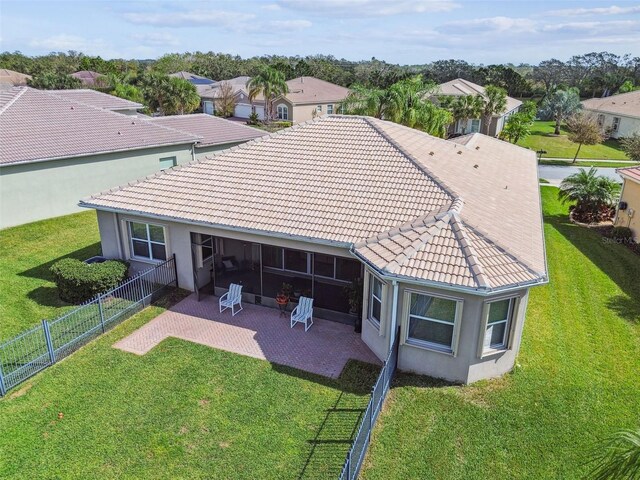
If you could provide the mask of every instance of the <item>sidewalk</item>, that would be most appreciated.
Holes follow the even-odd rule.
[[[578,158],[577,161],[580,162],[591,162],[614,163],[628,163],[631,165],[639,163],[632,160],[618,160],[604,159]],[[564,161],[568,163],[572,163],[574,158],[566,158],[546,157],[542,157],[540,161]]]

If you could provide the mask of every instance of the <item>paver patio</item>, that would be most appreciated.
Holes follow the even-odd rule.
[[[285,318],[275,309],[243,303],[244,309],[233,318],[230,309],[219,314],[218,297],[208,296],[197,301],[195,295],[191,295],[138,330],[114,344],[116,348],[142,356],[167,337],[174,337],[231,352],[256,358],[337,379],[349,358],[376,364],[381,363],[350,326],[326,320],[314,318],[314,325],[305,333],[303,324],[298,324],[292,329],[289,322],[289,311]]]

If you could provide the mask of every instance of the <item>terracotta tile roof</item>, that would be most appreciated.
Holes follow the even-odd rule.
[[[438,87],[440,95],[464,96],[469,95],[474,95],[478,94],[486,98],[485,88],[479,85],[464,79],[459,78],[440,84]],[[511,111],[520,106],[522,102],[512,97],[507,96],[507,103],[506,112]]]
[[[473,289],[497,289],[526,282],[537,283],[546,277],[546,271],[535,153],[479,134],[463,137],[465,145],[432,137],[422,132],[368,117],[326,116],[235,147],[207,159],[169,170],[136,183],[94,196],[82,202],[83,206],[155,215],[165,218],[316,241],[332,242],[353,247],[354,253],[386,274]]]
[[[640,183],[640,167],[628,167],[624,168],[620,168],[616,170],[623,178],[626,178],[634,181]]]
[[[187,115],[179,115],[159,117],[155,117],[148,119],[154,123],[203,137],[196,146],[202,147],[248,141],[266,135],[264,131],[232,121],[206,114],[191,114]]]
[[[70,89],[66,90],[50,90],[48,91],[64,98],[96,107],[108,110],[136,110],[144,107],[142,104],[90,89]]]
[[[27,87],[14,87],[8,91],[0,93],[0,164],[12,164],[72,157],[117,151],[121,151],[158,146],[196,143],[200,137],[155,124],[142,118],[128,116],[70,100],[54,93],[34,89]]]
[[[623,115],[631,117],[640,118],[640,90],[630,92],[603,98],[594,98],[586,100],[582,102],[583,108],[588,110],[607,113]]]
[[[88,86],[94,86],[102,80],[106,80],[106,76],[97,72],[93,71],[79,71],[71,74],[70,76],[81,80],[82,84]]]
[[[349,89],[344,87],[309,76],[303,76],[287,81],[289,91],[285,96],[288,100],[294,104],[340,102],[344,100],[349,94]]]

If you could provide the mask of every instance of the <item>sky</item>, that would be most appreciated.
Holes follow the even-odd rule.
[[[457,58],[476,64],[507,63],[535,63],[552,57],[564,60],[576,54],[601,51],[640,56],[640,2],[636,1],[505,0],[501,1],[447,0],[235,0],[143,1],[92,0],[56,1],[0,0],[0,50],[35,55],[56,51],[74,50],[107,58],[157,58],[166,53],[194,51],[215,51],[247,57],[257,55],[291,55],[328,54],[349,60],[378,59],[401,64],[421,64],[441,59]]]

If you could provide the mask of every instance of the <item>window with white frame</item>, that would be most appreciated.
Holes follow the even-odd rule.
[[[322,113],[322,105],[317,105],[316,108],[316,112],[321,113]]]
[[[613,117],[612,130],[614,132],[618,132],[620,123],[620,117]]]
[[[480,119],[472,119],[471,122],[471,127],[470,132],[473,133],[479,132],[480,128]]]
[[[334,112],[334,106],[332,104],[328,104],[327,107],[327,114],[333,114]]]
[[[375,325],[380,326],[382,311],[382,295],[383,285],[382,281],[373,275],[370,275],[369,292],[369,296],[368,317]]]
[[[454,299],[412,292],[409,295],[407,343],[434,348],[450,353],[454,351],[456,339],[456,326],[461,310],[462,301]]]
[[[277,108],[277,115],[278,119],[283,120],[288,120],[288,107],[285,105],[278,105]]]
[[[164,227],[157,225],[134,222],[127,222],[128,226],[130,242],[130,253],[132,258],[136,258],[154,260],[159,260],[163,261],[167,259],[167,255],[165,237],[165,231]]]
[[[516,301],[516,297],[489,302],[487,310],[486,327],[483,344],[483,351],[503,350],[508,348],[509,334]]]
[[[173,157],[168,157],[160,158],[159,162],[161,170],[171,168],[177,165],[177,160],[175,156],[171,156]]]

